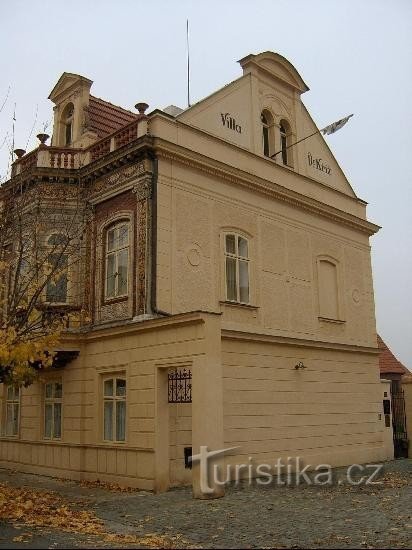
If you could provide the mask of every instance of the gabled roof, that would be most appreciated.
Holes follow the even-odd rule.
[[[81,75],[73,73],[64,72],[61,76],[58,81],[53,88],[48,97],[51,101],[52,100],[55,104],[60,94],[69,90],[74,86],[85,86],[90,89],[90,88],[93,83],[93,81]]]
[[[303,80],[296,68],[284,57],[277,53],[269,51],[265,51],[258,54],[250,54],[238,61],[244,71],[244,75],[248,71],[250,67],[254,66],[266,71],[275,77],[293,87],[301,93],[303,93],[309,90],[309,88]]]
[[[402,374],[411,375],[410,371],[404,367],[402,363],[396,358],[381,337],[377,334],[377,339],[379,351],[379,359],[380,373],[383,374],[395,373],[396,374]]]
[[[89,128],[96,132],[99,138],[103,138],[119,129],[132,121],[137,119],[140,115],[119,107],[99,98],[90,95],[88,111],[89,115]]]

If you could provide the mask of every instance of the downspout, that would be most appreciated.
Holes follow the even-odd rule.
[[[149,245],[151,249],[150,260],[150,309],[151,314],[157,314],[163,316],[170,316],[171,313],[163,311],[157,308],[157,194],[158,172],[158,159],[154,153],[150,155],[152,166],[152,176],[151,209],[150,224],[151,226],[149,230],[150,236],[150,241]]]

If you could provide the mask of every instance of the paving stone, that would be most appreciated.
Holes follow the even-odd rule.
[[[385,474],[395,481],[381,485],[351,487],[337,484],[329,487],[299,486],[298,487],[245,485],[228,487],[224,498],[217,500],[193,500],[190,488],[179,488],[160,495],[140,492],[125,493],[108,491],[103,489],[82,487],[74,482],[61,481],[46,477],[0,471],[0,480],[14,485],[56,491],[64,497],[90,509],[105,522],[107,531],[123,534],[145,535],[152,533],[174,536],[180,534],[196,548],[407,548],[412,546],[412,520],[411,513],[412,491],[412,460],[404,459],[385,464]],[[0,522],[0,548],[77,548],[93,547],[92,543],[83,537],[61,533],[43,533],[35,531],[30,542],[17,545],[11,541],[15,536],[15,527]]]

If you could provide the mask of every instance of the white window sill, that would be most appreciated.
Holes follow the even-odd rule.
[[[255,310],[259,309],[259,306],[254,305],[246,303],[232,301],[226,300],[221,300],[219,303],[222,305],[232,306],[237,307],[251,309]]]
[[[341,319],[335,319],[318,316],[318,320],[322,322],[325,322],[338,324],[342,324],[346,323],[346,321]]]

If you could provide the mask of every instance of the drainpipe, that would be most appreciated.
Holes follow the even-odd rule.
[[[163,316],[170,316],[171,313],[163,311],[157,308],[157,194],[158,172],[158,160],[155,154],[149,154],[152,162],[152,182],[151,205],[150,227],[148,232],[150,235],[150,241],[149,245],[151,249],[150,260],[150,309],[152,314],[157,314]]]

